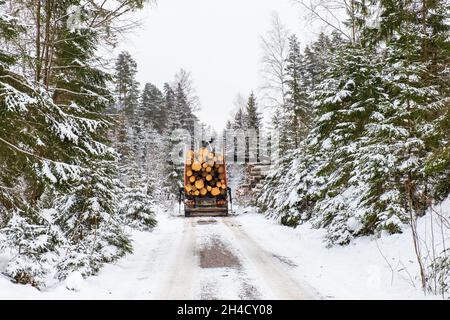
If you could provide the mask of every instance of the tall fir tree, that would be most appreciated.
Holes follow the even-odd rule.
[[[239,108],[236,113],[234,117],[234,120],[232,126],[234,130],[239,129],[246,129],[246,117],[244,111],[240,108]]]
[[[137,71],[137,64],[128,52],[125,51],[120,53],[116,61],[114,77],[115,86],[116,86],[115,90],[117,98],[117,108],[120,110],[124,110],[128,115],[133,115],[134,111],[138,104],[139,94],[139,83],[135,79]]]
[[[248,128],[252,128],[256,130],[256,131],[260,131],[262,123],[262,120],[260,112],[258,110],[257,101],[256,103],[256,98],[253,92],[252,92],[249,97],[247,102],[246,109],[246,125]]]
[[[144,119],[146,126],[149,125],[160,133],[164,130],[166,123],[166,111],[164,105],[164,98],[162,92],[154,85],[150,83],[146,83],[142,92],[139,106],[140,112],[139,112]]]
[[[85,124],[86,128],[96,140],[91,148],[92,158],[84,157],[84,162],[87,168],[71,186],[72,190],[63,196],[57,206],[59,210],[54,219],[61,225],[67,239],[66,248],[66,254],[58,265],[58,274],[62,279],[66,276],[67,272],[80,269],[85,275],[96,273],[102,263],[113,261],[131,251],[129,236],[123,233],[117,211],[117,190],[116,185],[117,169],[116,154],[108,145],[106,133],[111,124],[110,120],[101,114],[112,102],[112,96],[107,86],[112,77],[100,69],[89,67],[99,42],[99,35],[90,28],[73,29],[67,21],[70,17],[65,16],[57,37],[71,40],[57,42],[55,53],[55,62],[57,66],[70,66],[54,76],[55,91],[53,95],[54,101],[59,105],[65,105],[78,112],[88,115],[89,121]],[[73,259],[79,260],[74,263]]]
[[[183,129],[182,121],[183,121],[181,112],[178,108],[176,94],[169,84],[165,82],[164,87],[164,92],[165,108],[167,112],[167,126],[163,134],[165,161],[165,169],[166,175],[170,178],[165,180],[164,187],[167,197],[171,198],[178,193],[178,188],[181,187],[182,180],[182,164],[176,161],[185,156],[179,154],[184,151],[180,149],[181,144],[184,138],[180,130]]]
[[[127,236],[119,232],[109,232],[108,227],[114,228],[115,203],[107,201],[98,206],[90,198],[82,197],[78,190],[93,191],[92,179],[105,180],[112,179],[114,174],[107,170],[98,169],[97,162],[112,161],[111,167],[114,172],[114,154],[108,145],[106,131],[111,122],[102,112],[111,102],[111,94],[107,87],[110,76],[95,65],[99,58],[96,54],[100,42],[99,29],[85,27],[89,16],[86,8],[75,1],[49,2],[37,12],[36,19],[41,22],[47,18],[47,27],[36,32],[45,31],[45,38],[38,38],[31,51],[43,53],[31,57],[22,52],[20,62],[34,60],[30,67],[22,64],[22,68],[17,68],[19,60],[14,60],[14,56],[19,57],[20,47],[11,42],[5,47],[16,49],[6,60],[3,55],[0,70],[2,74],[0,106],[2,114],[0,140],[2,173],[0,178],[2,186],[0,211],[6,209],[6,221],[1,233],[6,235],[5,243],[15,253],[7,266],[8,275],[17,281],[39,286],[44,284],[46,275],[57,265],[58,271],[62,271],[58,260],[64,256],[58,256],[59,249],[63,246],[69,251],[76,251],[86,237],[100,240],[84,243],[86,250],[94,248],[103,240],[108,243],[108,258],[99,250],[99,262],[111,261],[129,250]],[[70,198],[85,203],[83,214],[54,209],[70,205],[57,200]],[[71,231],[64,222],[72,218],[79,227],[84,229],[83,238],[69,238]],[[2,20],[2,41],[8,42],[12,33],[6,29]],[[67,9],[77,5],[78,24],[69,23],[75,13]],[[114,190],[108,189],[104,197],[110,197]],[[26,33],[31,29],[24,28],[19,32]],[[93,218],[102,213],[102,219]],[[29,3],[35,9],[36,3]],[[19,20],[7,18],[11,22]]]
[[[138,155],[144,152],[140,149],[145,149],[148,142],[144,139],[145,136],[136,131],[129,139],[129,143],[132,145],[131,150],[131,158],[127,168],[127,183],[123,190],[123,193],[118,208],[119,213],[124,222],[135,229],[146,231],[151,230],[156,224],[154,210],[155,204],[153,198],[153,191],[152,179],[155,179],[146,169],[146,163],[147,159],[143,159]],[[157,150],[152,150],[152,156],[154,156]],[[143,132],[147,130],[142,128]],[[143,145],[143,140],[146,142]]]
[[[128,234],[124,233],[122,225],[122,219],[118,214],[118,195],[120,194],[119,183],[116,177],[116,166],[114,158],[91,164],[91,170],[81,176],[81,182],[74,187],[74,192],[61,198],[53,218],[64,231],[67,242],[62,247],[64,253],[58,265],[58,278],[63,279],[72,271],[79,271],[84,277],[98,272],[102,264],[111,262],[128,253],[132,252],[131,240]]]
[[[256,98],[253,92],[249,96],[246,107],[246,115],[245,119],[247,131],[247,138],[246,149],[247,157],[259,163],[261,154],[260,149],[260,142],[262,127],[262,120],[261,115],[258,110]]]
[[[300,142],[306,135],[309,129],[311,118],[311,110],[307,97],[306,87],[303,82],[304,78],[305,68],[302,55],[300,51],[300,45],[295,35],[289,36],[289,48],[288,57],[286,63],[286,73],[287,77],[286,84],[287,88],[286,99],[286,103],[283,107],[283,114],[278,118],[282,149],[286,150],[288,148],[297,148]]]

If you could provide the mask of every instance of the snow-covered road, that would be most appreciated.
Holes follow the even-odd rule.
[[[163,215],[159,217],[159,226],[151,233],[133,232],[135,252],[114,264],[105,266],[98,275],[89,278],[76,285],[78,290],[68,291],[62,283],[39,292],[28,286],[20,286],[8,283],[6,279],[0,279],[0,298],[27,298],[102,299],[106,298],[115,299],[315,299],[321,296],[295,276],[293,270],[296,266],[292,261],[267,250],[246,232],[234,217],[206,217],[186,218]]]
[[[397,235],[383,235],[379,238],[363,237],[344,247],[326,248],[323,243],[324,230],[315,230],[307,223],[294,229],[280,225],[258,214],[239,209],[239,215],[230,217],[204,217],[188,218],[162,213],[158,214],[158,226],[151,232],[131,231],[133,240],[134,252],[114,263],[105,265],[97,275],[69,283],[56,283],[40,291],[32,287],[14,284],[1,274],[2,269],[6,266],[7,256],[0,255],[0,299],[323,299],[401,299],[440,298],[432,295],[424,296],[418,285],[418,269],[408,231]],[[431,224],[425,218],[418,222],[420,231]],[[77,289],[68,291],[67,286]]]
[[[173,238],[164,274],[159,277],[154,290],[149,297],[155,299],[251,299],[255,298],[268,299],[312,299],[320,297],[314,291],[291,275],[293,264],[286,259],[281,259],[271,252],[267,251],[244,231],[234,217],[208,217],[186,218],[177,217],[170,223],[175,223],[181,226],[179,236]],[[160,257],[153,257],[158,260],[163,260],[163,256],[167,256],[167,252],[159,251]]]

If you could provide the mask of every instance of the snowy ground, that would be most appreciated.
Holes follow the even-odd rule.
[[[423,299],[435,299],[440,297],[424,295],[418,287],[418,270],[409,233],[391,236],[383,236],[379,239],[361,238],[344,247],[325,248],[322,242],[323,231],[311,229],[307,224],[294,229],[282,226],[255,213],[250,213],[238,208],[239,215],[225,218],[217,217],[188,218],[160,214],[158,227],[151,233],[133,232],[135,252],[114,264],[106,265],[98,275],[82,280],[74,276],[68,281],[42,291],[26,286],[14,284],[0,274],[0,299]],[[419,220],[419,228],[424,232],[430,222],[428,216]],[[0,271],[5,267],[6,257],[0,255]],[[77,289],[68,291],[67,287]]]

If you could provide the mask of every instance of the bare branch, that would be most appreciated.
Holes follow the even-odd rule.
[[[314,17],[341,34],[346,38],[351,41],[351,36],[349,35],[342,29],[341,24],[338,18],[333,14],[332,15],[333,18],[339,22],[336,24],[329,21],[325,16],[320,13],[318,8],[320,7],[325,8],[326,11],[330,13],[333,9],[337,9],[339,7],[331,7],[324,4],[319,3],[319,5],[314,5],[312,1],[311,2],[310,0],[308,5],[305,0],[294,0],[292,1],[299,4],[309,11],[312,15]]]

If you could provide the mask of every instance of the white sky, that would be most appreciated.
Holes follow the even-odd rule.
[[[262,83],[259,72],[261,53],[259,37],[270,28],[271,14],[275,10],[279,15],[281,20],[291,31],[296,33],[302,45],[315,39],[318,32],[313,32],[313,28],[304,19],[302,8],[288,0],[159,0],[157,5],[147,6],[143,15],[143,26],[127,36],[118,48],[119,51],[126,50],[130,52],[138,64],[138,80],[142,85],[146,82],[153,83],[162,89],[163,83],[172,81],[174,75],[181,67],[191,72],[201,103],[202,108],[197,114],[202,121],[218,130],[222,129],[234,109],[233,101],[239,92],[246,97],[253,90],[258,94],[258,88]]]

